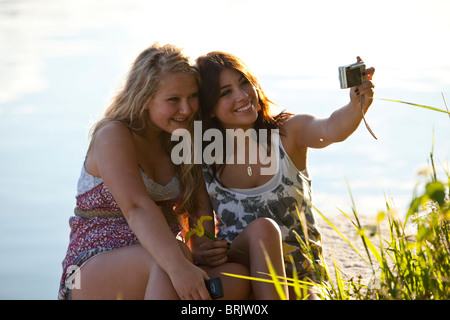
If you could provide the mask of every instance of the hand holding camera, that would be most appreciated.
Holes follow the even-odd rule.
[[[339,67],[339,75],[340,85],[341,89],[349,88],[358,87],[360,94],[373,93],[374,84],[371,82],[375,69],[373,67],[366,69],[366,65],[358,55],[356,63],[344,66]]]
[[[350,97],[352,101],[357,101],[361,108],[362,117],[368,130],[376,140],[377,138],[369,126],[364,116],[364,110],[367,110],[372,103],[374,92],[374,85],[371,81],[375,70],[373,67],[367,69],[362,59],[358,56],[356,63],[339,67],[339,77],[341,89],[351,88]]]
[[[366,78],[365,75],[365,71],[366,67],[363,61],[358,57],[359,62],[352,64],[348,65],[339,67],[339,76],[341,90],[342,89],[354,87],[360,85],[365,82]]]

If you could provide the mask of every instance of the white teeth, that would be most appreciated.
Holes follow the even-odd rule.
[[[172,119],[176,122],[183,122],[187,119],[183,118],[185,119]]]
[[[252,105],[250,102],[249,104],[240,108],[234,111],[237,112],[243,112],[249,110],[252,106]]]

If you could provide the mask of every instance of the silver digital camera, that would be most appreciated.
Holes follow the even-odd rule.
[[[364,62],[358,62],[356,63],[339,67],[339,75],[340,85],[341,89],[350,88],[362,84],[366,80],[366,76],[362,76],[362,72],[366,69]]]

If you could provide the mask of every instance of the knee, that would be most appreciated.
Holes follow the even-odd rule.
[[[253,236],[264,243],[269,243],[275,241],[281,241],[281,231],[278,225],[273,219],[269,218],[258,218],[250,223],[247,227],[251,230]]]
[[[226,271],[229,273],[244,276],[250,276],[250,272],[249,268],[242,264],[234,263],[230,263],[231,265],[230,269],[232,270]]]

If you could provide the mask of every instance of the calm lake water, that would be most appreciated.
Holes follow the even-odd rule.
[[[0,0],[0,299],[55,299],[69,234],[68,220],[74,209],[76,185],[88,141],[88,129],[100,116],[124,77],[131,62],[140,51],[155,41],[175,43],[186,48],[194,57],[212,50],[229,51],[243,58],[258,75],[269,97],[290,112],[328,116],[332,111],[348,102],[348,91],[339,89],[337,66],[351,63],[359,54],[375,67],[376,97],[404,100],[445,109],[441,92],[450,100],[450,62],[448,58],[449,10],[447,2],[427,0],[425,8],[414,2],[400,2],[386,10],[388,1],[381,1],[366,8],[353,1],[325,1],[322,7],[315,1],[218,1],[213,3],[206,1],[160,1],[44,0]],[[363,214],[374,215],[385,208],[385,197],[392,198],[401,214],[407,205],[420,178],[415,173],[428,163],[434,131],[434,155],[440,178],[444,177],[442,167],[449,168],[450,142],[450,118],[444,114],[376,99],[366,118],[379,140],[373,139],[363,125],[345,142],[320,150],[310,150],[309,169],[313,182],[313,200],[321,211],[329,215],[339,214],[337,207],[351,214],[351,202],[346,183],[348,178],[358,210]],[[352,28],[351,22],[339,19],[345,11],[348,15],[366,12],[376,15],[365,28]],[[210,12],[202,11],[208,2]]]

